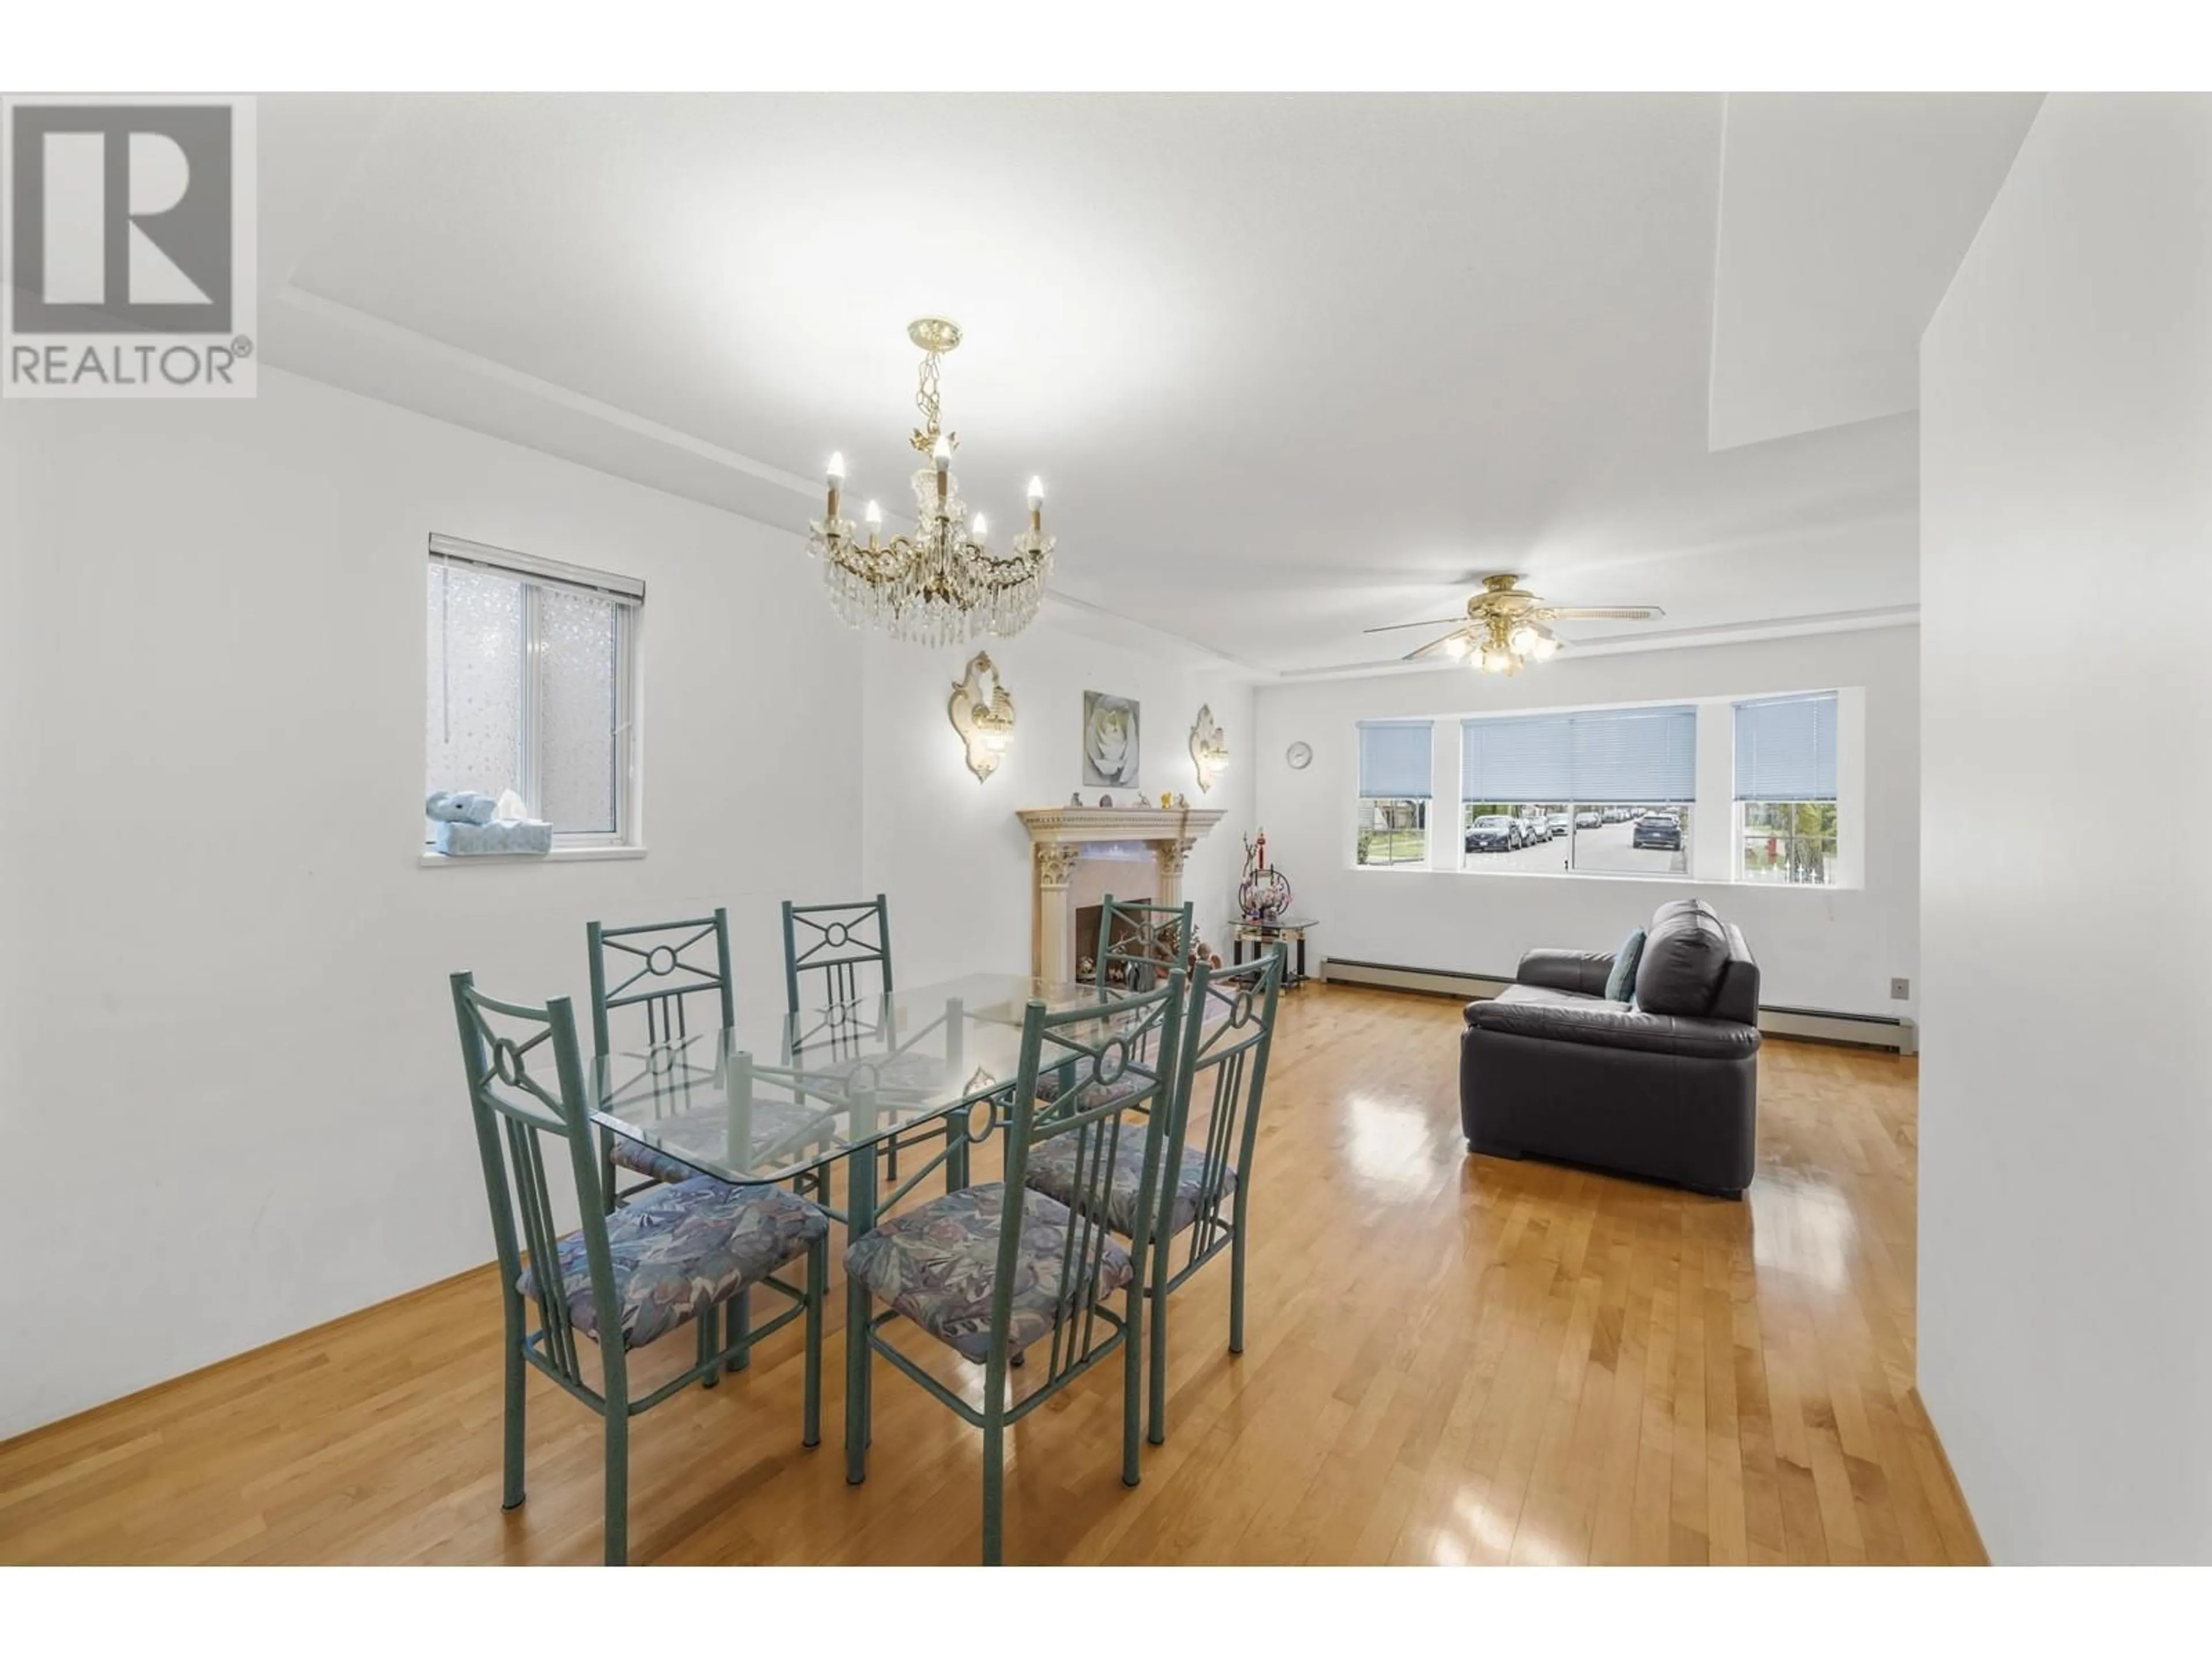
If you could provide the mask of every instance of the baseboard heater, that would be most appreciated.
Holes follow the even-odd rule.
[[[1762,1032],[1782,1037],[1893,1050],[1901,1054],[1917,1054],[1917,1026],[1912,1019],[1799,1008],[1761,1006],[1758,1023]],[[1494,997],[1514,981],[1510,977],[1461,970],[1426,969],[1323,956],[1316,977],[1328,982],[1358,984],[1470,1000]]]

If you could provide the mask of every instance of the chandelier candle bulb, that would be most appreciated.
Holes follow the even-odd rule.
[[[984,541],[988,533],[987,516],[979,511],[974,517],[972,524],[972,535],[975,541],[979,544]]]
[[[838,518],[842,486],[845,474],[845,464],[842,453],[833,453],[827,467],[827,520],[833,521]]]

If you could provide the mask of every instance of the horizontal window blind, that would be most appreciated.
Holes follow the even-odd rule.
[[[493,571],[538,584],[586,593],[619,604],[641,605],[646,595],[644,580],[599,571],[434,533],[429,538],[429,556],[438,563]]]
[[[1364,799],[1428,799],[1431,794],[1432,721],[1379,721],[1359,723],[1359,794]]]
[[[1567,714],[1550,714],[1523,718],[1492,718],[1462,722],[1462,800],[1534,804],[1564,804],[1574,801],[1572,736]]]
[[[1737,800],[1796,802],[1837,799],[1837,694],[1832,693],[1741,702],[1735,706],[1735,794]]]
[[[1581,803],[1689,803],[1695,799],[1696,710],[1690,707],[1595,712],[1574,715],[1576,802]]]
[[[1470,720],[1462,725],[1462,799],[1474,801],[1530,804],[1638,804],[1689,803],[1695,798],[1696,710],[1689,706]]]

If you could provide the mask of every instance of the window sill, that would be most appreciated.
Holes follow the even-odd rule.
[[[497,866],[558,864],[637,860],[646,857],[647,848],[641,845],[629,846],[592,846],[555,848],[549,853],[492,854],[455,856],[428,851],[421,853],[418,862],[424,868],[486,865]]]

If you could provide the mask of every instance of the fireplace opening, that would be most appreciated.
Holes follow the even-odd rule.
[[[1096,979],[1100,952],[1100,930],[1103,912],[1103,905],[1076,906],[1073,945],[1077,981],[1090,984]],[[1127,988],[1131,964],[1117,963],[1109,965],[1106,982],[1113,986]],[[1118,902],[1127,904],[1151,904],[1151,898],[1121,898],[1117,895]]]

